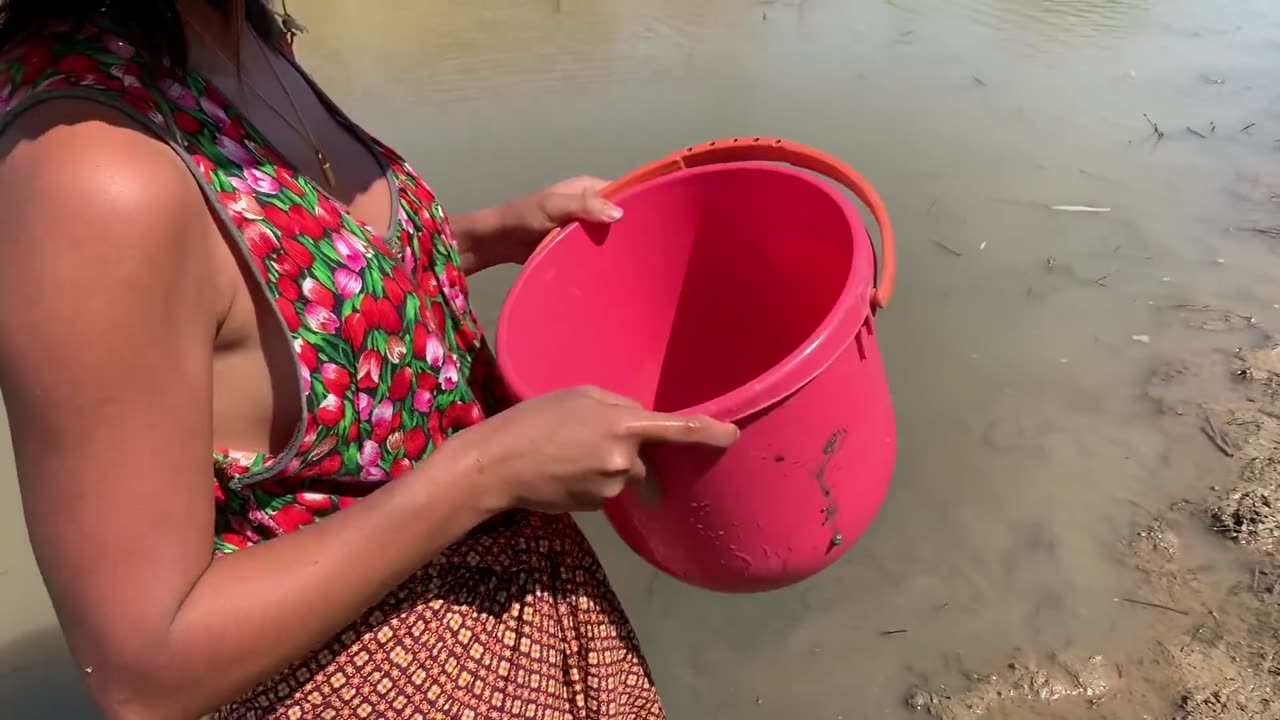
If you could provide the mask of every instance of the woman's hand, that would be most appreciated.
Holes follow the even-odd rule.
[[[499,507],[518,507],[548,512],[595,510],[624,490],[628,483],[642,480],[647,472],[638,452],[645,443],[682,443],[727,448],[740,434],[735,425],[697,416],[684,416],[647,411],[634,401],[597,388],[581,387],[552,393],[524,402],[458,434],[441,451],[463,450],[472,460]]]
[[[579,176],[555,184],[541,191],[517,198],[500,206],[455,217],[453,221],[454,236],[459,246],[464,273],[471,274],[502,263],[524,263],[547,233],[556,228],[574,221],[609,224],[621,218],[622,211],[599,194],[609,181],[589,176]]]

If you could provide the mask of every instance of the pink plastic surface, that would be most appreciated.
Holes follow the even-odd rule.
[[[524,399],[564,387],[593,384],[633,398],[656,410],[701,413],[740,424],[742,438],[726,452],[680,446],[654,446],[644,449],[652,477],[645,487],[630,488],[606,507],[607,518],[632,549],[660,570],[691,584],[724,592],[751,592],[779,588],[810,576],[835,562],[869,526],[885,496],[892,474],[896,448],[892,405],[874,330],[875,256],[866,228],[848,199],[814,176],[774,162],[744,161],[685,169],[640,182],[613,198],[625,211],[625,219],[610,227],[573,225],[549,238],[530,261],[508,295],[497,328],[498,365],[515,396]]]

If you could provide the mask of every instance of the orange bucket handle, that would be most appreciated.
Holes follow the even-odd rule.
[[[870,211],[879,229],[881,240],[882,263],[871,301],[873,310],[886,308],[892,295],[896,274],[896,257],[892,225],[886,208],[876,192],[860,173],[836,158],[806,145],[778,138],[752,137],[738,137],[712,141],[678,151],[667,157],[636,169],[613,182],[602,191],[606,197],[611,197],[642,183],[689,168],[724,163],[751,161],[781,162],[821,174],[849,189]]]

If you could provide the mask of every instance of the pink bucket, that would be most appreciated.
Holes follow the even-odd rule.
[[[896,272],[893,236],[887,212],[871,186],[846,164],[805,146],[777,139],[735,138],[692,147],[628,174],[605,191],[626,213],[614,226],[572,224],[549,235],[523,269],[507,297],[497,327],[498,364],[513,394],[521,400],[562,388],[590,384],[627,396],[655,410],[703,414],[739,425],[742,437],[727,450],[657,444],[643,449],[651,476],[643,486],[630,487],[604,508],[613,527],[634,551],[658,569],[689,584],[721,592],[754,592],[779,588],[812,576],[837,560],[868,529],[887,492],[895,463],[896,443],[892,403],[875,331],[875,312],[889,301]],[[869,208],[881,232],[882,265],[877,283],[875,248],[854,205],[820,175],[844,186]]]

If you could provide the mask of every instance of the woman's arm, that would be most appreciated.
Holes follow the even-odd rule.
[[[498,206],[456,216],[452,222],[463,273],[469,275],[494,266],[507,263],[523,263],[547,234],[556,228],[576,220],[608,224],[616,221],[622,217],[622,210],[603,198],[599,192],[609,183],[605,180],[588,176],[579,176],[555,184],[544,190],[517,198]]]
[[[461,452],[439,451],[412,473],[317,525],[229,556],[212,559],[213,505],[211,471],[212,344],[228,293],[217,281],[207,208],[186,169],[168,147],[134,128],[109,108],[70,100],[50,102],[28,112],[9,129],[0,156],[0,354],[0,384],[10,415],[24,508],[34,551],[70,646],[98,703],[111,718],[192,718],[231,700],[324,643],[424,563],[501,507],[503,498]]]

